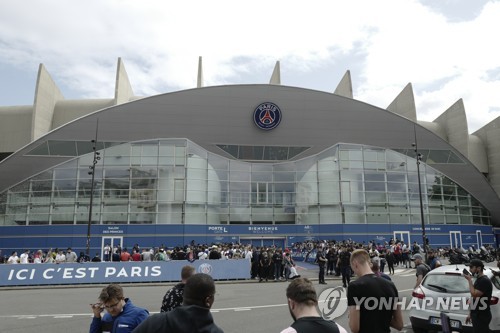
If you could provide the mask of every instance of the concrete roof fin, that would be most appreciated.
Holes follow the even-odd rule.
[[[433,121],[433,122],[439,124],[445,131],[447,141],[465,156],[468,157],[469,153],[468,144],[469,138],[467,121],[464,104],[462,99],[460,99]]]
[[[116,79],[115,84],[115,105],[122,104],[130,101],[130,100],[134,95],[124,64],[121,58],[118,58],[117,67]]]
[[[199,56],[198,63],[197,83],[197,88],[200,88],[204,86],[203,77],[203,71],[202,60],[202,56]]]
[[[409,82],[399,94],[387,108],[387,110],[407,118],[415,122],[417,120],[416,113],[416,109],[413,91],[412,84]]]
[[[334,92],[334,94],[350,98],[352,99],[353,97],[352,81],[351,78],[350,70],[347,70],[346,72],[339,83]]]
[[[269,84],[280,85],[281,85],[280,70],[280,63],[281,62],[277,61],[272,74]]]
[[[52,121],[55,105],[60,100],[64,100],[64,96],[43,64],[40,64],[37,79],[33,109],[31,128],[31,140],[33,141],[47,133],[51,130]]]

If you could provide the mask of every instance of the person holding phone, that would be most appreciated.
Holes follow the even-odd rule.
[[[473,331],[476,333],[485,333],[490,332],[489,327],[492,317],[490,309],[490,304],[493,286],[491,280],[483,273],[484,265],[480,259],[472,259],[469,265],[470,271],[471,274],[466,274],[466,270],[464,270],[464,277],[468,280],[469,288],[472,298],[470,304],[470,313],[466,319],[466,323],[472,323]],[[473,277],[476,278],[475,282],[471,281]]]
[[[130,333],[134,329],[149,316],[149,312],[145,309],[135,306],[130,299],[124,297],[123,288],[117,284],[110,284],[102,289],[99,298],[99,302],[91,305],[93,316],[89,332],[92,333]]]

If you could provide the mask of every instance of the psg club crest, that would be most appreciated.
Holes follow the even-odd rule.
[[[263,130],[271,130],[277,127],[281,121],[282,115],[280,108],[276,104],[269,102],[265,102],[257,106],[254,112],[253,116],[256,126]]]

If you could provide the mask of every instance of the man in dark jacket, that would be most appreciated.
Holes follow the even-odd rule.
[[[93,317],[90,328],[90,333],[110,332],[113,333],[129,333],[148,317],[149,314],[147,310],[135,306],[128,298],[124,298],[123,289],[117,284],[111,284],[104,288],[103,288],[99,296],[99,302],[91,305],[93,313]],[[103,309],[107,309],[107,313],[102,316]]]
[[[214,301],[215,289],[215,284],[213,279],[207,274],[200,273],[192,276],[187,280],[184,290],[184,301],[183,306],[178,307],[171,311],[157,314],[151,316],[140,324],[132,333],[148,333],[165,332],[188,333],[196,332],[205,333],[224,333],[214,322],[210,309]]]

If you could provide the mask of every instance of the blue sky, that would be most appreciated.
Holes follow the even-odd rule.
[[[281,61],[281,84],[333,92],[346,70],[351,71],[355,99],[386,108],[410,81],[413,86],[419,120],[432,121],[460,98],[464,100],[470,133],[500,116],[500,45],[497,34],[500,29],[500,0],[401,0],[297,1],[293,0],[215,1],[184,0],[174,1],[90,0],[86,1],[24,0],[12,1],[0,0],[0,106],[29,105],[33,103],[37,72],[40,63],[44,64],[66,99],[113,98],[117,58],[124,61],[135,95],[146,96],[195,87],[198,56],[203,56],[205,85],[252,83],[268,83],[276,60]]]

